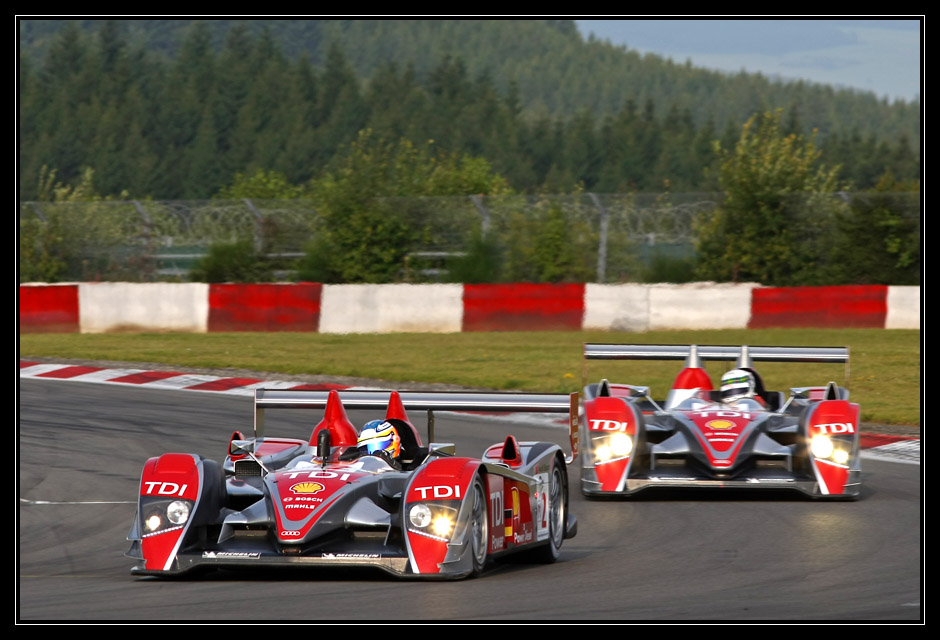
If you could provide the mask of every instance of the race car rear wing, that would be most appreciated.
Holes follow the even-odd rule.
[[[578,393],[566,394],[490,392],[417,392],[399,391],[398,395],[405,409],[428,411],[429,442],[433,441],[433,411],[521,413],[568,413],[568,424],[571,452],[567,462],[572,462],[578,453]],[[254,405],[254,432],[256,438],[264,436],[264,410],[274,408],[284,409],[292,408],[325,409],[331,392],[322,391],[280,389],[276,390],[259,388],[255,390]],[[338,392],[343,408],[355,410],[386,409],[389,405],[392,391],[368,390],[343,390]]]
[[[849,347],[818,347],[727,345],[656,345],[584,343],[584,366],[583,377],[587,379],[586,360],[685,360],[684,369],[670,393],[672,402],[677,402],[682,395],[676,396],[677,389],[690,390],[693,385],[689,380],[701,380],[695,376],[702,368],[702,361],[734,361],[736,368],[753,369],[754,361],[773,362],[819,363],[845,363],[845,380],[849,380]],[[710,383],[706,383],[706,388],[710,388]]]
[[[845,347],[802,347],[770,346],[657,345],[615,344],[584,343],[584,359],[598,359],[617,360],[624,359],[647,360],[686,360],[695,350],[700,360],[729,361],[737,361],[744,357],[748,357],[753,361],[823,363],[849,363],[849,349]]]

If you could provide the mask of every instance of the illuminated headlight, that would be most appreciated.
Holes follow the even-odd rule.
[[[610,440],[610,447],[611,451],[615,457],[629,456],[632,451],[633,445],[631,437],[625,433],[619,432],[611,435]]]
[[[174,501],[169,504],[167,508],[167,517],[169,521],[175,525],[182,525],[188,520],[190,512],[190,508],[188,503],[183,501]]]
[[[193,502],[183,500],[155,500],[151,499],[141,501],[142,519],[141,524],[145,535],[155,535],[179,529],[186,525],[192,514]]]
[[[812,439],[810,447],[813,455],[818,458],[828,458],[833,454],[834,448],[832,441],[827,436],[821,435],[815,435]]]
[[[839,464],[844,464],[848,463],[849,455],[848,451],[842,449],[838,449],[834,451],[832,457],[833,461]]]
[[[599,462],[605,462],[615,458],[620,458],[628,456],[632,453],[633,445],[632,439],[628,434],[621,432],[617,432],[599,439],[595,440],[595,459]]]
[[[157,530],[161,528],[162,520],[158,515],[154,514],[146,518],[145,524],[147,531],[152,532]]]
[[[448,541],[453,533],[456,522],[457,510],[447,506],[435,504],[416,503],[409,508],[408,517],[411,527],[411,531],[437,539]]]
[[[409,517],[413,526],[423,529],[429,525],[432,518],[432,514],[430,508],[426,505],[422,503],[413,505],[410,510]]]
[[[448,538],[453,530],[454,526],[454,523],[450,517],[446,514],[440,514],[434,518],[431,527],[432,532],[436,535],[443,538]]]

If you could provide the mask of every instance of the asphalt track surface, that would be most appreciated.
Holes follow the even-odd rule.
[[[797,497],[681,493],[631,500],[587,500],[578,489],[578,466],[571,466],[571,509],[580,522],[578,536],[564,543],[560,560],[552,565],[501,564],[479,578],[455,582],[404,581],[376,572],[304,572],[224,573],[192,579],[170,580],[131,577],[126,538],[133,517],[141,467],[147,458],[170,451],[199,453],[221,461],[232,430],[252,431],[250,397],[22,378],[19,383],[17,622],[233,623],[257,621],[388,624],[418,622],[636,623],[923,622],[923,514],[921,465],[866,458],[863,462],[864,495],[856,502],[816,502]],[[482,417],[441,414],[436,419],[436,440],[456,442],[458,454],[476,456],[510,432],[522,440],[554,440],[567,447],[565,429],[542,425],[494,423]],[[268,421],[268,434],[306,438],[318,417],[292,411],[287,421]],[[356,424],[375,417],[350,412]],[[424,420],[411,416],[421,429]]]

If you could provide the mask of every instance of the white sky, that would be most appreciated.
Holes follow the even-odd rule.
[[[585,19],[576,21],[585,37],[593,32],[597,38],[642,52],[654,53],[680,63],[690,60],[693,66],[730,72],[759,72],[771,78],[798,79],[873,92],[882,97],[911,101],[921,96],[923,59],[922,23],[918,15],[911,19],[727,19],[715,18],[681,19]]]

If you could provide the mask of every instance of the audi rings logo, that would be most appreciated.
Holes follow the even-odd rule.
[[[283,530],[279,532],[279,536],[283,538],[292,537],[298,537],[302,535],[302,531],[290,530]]]

